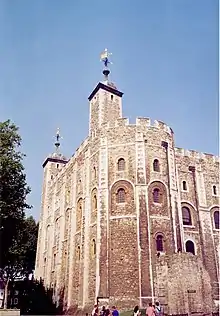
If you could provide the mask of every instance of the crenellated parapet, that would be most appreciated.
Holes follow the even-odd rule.
[[[116,123],[116,127],[128,126],[129,124],[129,118],[121,118],[117,120]]]
[[[136,125],[139,126],[147,126],[149,128],[159,129],[157,130],[160,131],[166,132],[171,135],[173,134],[173,132],[171,128],[166,124],[163,122],[159,120],[156,120],[152,123],[150,118],[138,118],[140,117],[136,118]]]
[[[211,154],[198,152],[194,150],[189,150],[182,148],[175,147],[175,154],[178,156],[187,157],[192,158],[198,160],[205,160],[210,163],[219,163],[219,156],[216,156]]]
[[[151,122],[150,118],[141,117],[137,117],[136,120],[136,125],[139,126],[145,126],[149,127],[151,126]]]
[[[133,125],[139,126],[155,129],[159,130],[157,131],[162,131],[167,133],[170,135],[174,134],[173,133],[172,129],[166,124],[163,122],[159,120],[155,120],[153,123],[150,118],[141,117],[137,117],[136,120],[135,124],[131,124],[129,121],[129,118],[120,118],[111,123],[111,124],[108,122],[102,124],[102,128],[114,128],[126,126],[135,126]]]

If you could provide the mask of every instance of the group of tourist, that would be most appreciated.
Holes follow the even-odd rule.
[[[115,306],[114,305],[111,310],[109,307],[102,306],[100,313],[99,310],[98,305],[94,305],[93,311],[92,312],[92,316],[119,316],[119,313]],[[149,303],[149,305],[146,310],[146,316],[163,316],[162,307],[161,307],[159,302],[157,301],[154,306],[152,303]],[[133,313],[133,316],[141,316],[141,311],[140,311],[138,306],[135,306]]]
[[[99,310],[98,305],[94,305],[94,308],[92,312],[92,316],[119,316],[119,313],[115,306],[111,307],[113,308],[111,309],[108,307],[103,306],[103,308],[102,306],[100,313]]]
[[[152,303],[149,303],[149,305],[146,310],[146,316],[163,316],[162,307],[161,307],[159,302],[157,301],[154,306]],[[135,306],[133,314],[133,316],[141,316],[141,312],[139,311],[139,307],[137,306]]]

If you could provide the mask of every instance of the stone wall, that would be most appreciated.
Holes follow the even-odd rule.
[[[0,316],[20,316],[20,310],[10,309],[8,309],[4,310],[0,309]]]
[[[200,313],[211,313],[215,308],[213,304],[211,284],[209,274],[204,268],[202,262],[198,257],[191,254],[178,253],[171,256],[167,256],[158,258],[156,263],[155,286],[155,291],[156,299],[158,299],[164,307],[165,312],[169,314]]]

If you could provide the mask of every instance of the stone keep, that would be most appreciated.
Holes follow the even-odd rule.
[[[43,165],[44,172],[41,210],[35,274],[36,278],[42,278],[46,286],[54,288],[54,297],[57,302],[62,299],[65,308],[89,309],[99,299],[100,303],[116,304],[118,308],[132,308],[137,304],[143,308],[151,301],[159,300],[167,313],[208,312],[215,311],[218,304],[219,214],[219,159],[212,155],[176,148],[172,129],[161,121],[156,121],[152,124],[149,118],[136,118],[136,124],[129,124],[128,119],[122,116],[122,93],[108,80],[98,84],[89,97],[90,112],[89,135],[69,160],[57,153],[47,157]]]

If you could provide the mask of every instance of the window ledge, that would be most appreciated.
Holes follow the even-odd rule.
[[[183,223],[183,227],[186,228],[197,228],[193,225],[184,225]]]
[[[220,230],[220,228],[214,228],[213,230],[217,232],[219,232]]]

